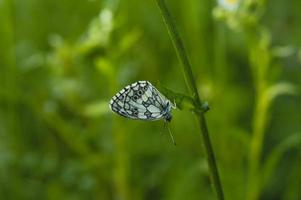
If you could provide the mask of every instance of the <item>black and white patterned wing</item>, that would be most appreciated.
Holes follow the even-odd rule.
[[[159,93],[157,89],[150,83],[147,81],[139,81],[127,86],[115,95],[111,100],[109,105],[110,105],[111,110],[122,116],[133,119],[150,120],[158,120],[163,118],[164,110],[166,101],[163,95]]]

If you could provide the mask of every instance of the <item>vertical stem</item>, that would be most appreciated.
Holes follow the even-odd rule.
[[[270,61],[269,46],[269,42],[267,41],[263,42],[264,38],[261,32],[262,31],[255,28],[249,30],[248,39],[250,65],[251,65],[253,73],[254,85],[256,92],[254,116],[253,117],[253,124],[252,128],[253,130],[250,147],[249,158],[248,186],[247,187],[247,200],[256,200],[260,197],[261,185],[261,180],[260,163],[262,155],[262,149],[264,141],[265,128],[267,123],[267,118],[269,103],[266,99],[265,94],[267,88],[266,77],[267,72]],[[253,33],[259,33],[258,35]]]
[[[161,12],[161,14],[165,23],[167,27],[167,29],[172,41],[178,57],[182,65],[182,69],[184,73],[184,77],[188,88],[195,98],[196,99],[200,99],[197,90],[194,77],[192,72],[190,63],[187,56],[183,43],[177,30],[176,29],[175,25],[169,12],[164,1],[165,0],[156,0],[158,6]]]
[[[156,0],[158,6],[172,41],[178,57],[181,63],[182,68],[184,75],[185,80],[190,92],[193,96],[195,101],[198,106],[201,106],[202,104],[197,88],[196,83],[194,78],[189,60],[182,41],[174,23],[164,1],[165,0]],[[209,167],[212,182],[218,198],[219,200],[223,200],[224,196],[222,187],[217,167],[213,150],[210,139],[205,117],[203,113],[196,113],[198,118],[199,123],[201,130],[201,134],[205,148],[206,156]]]
[[[198,115],[199,120],[199,124],[201,129],[201,134],[206,151],[206,156],[209,167],[212,182],[218,198],[219,200],[223,200],[224,198],[223,190],[219,176],[219,175],[216,162],[214,152],[211,143],[208,130],[206,121],[205,117],[203,113],[202,113]]]
[[[253,131],[250,148],[249,163],[249,176],[247,200],[257,200],[259,197],[261,188],[261,184],[260,177],[261,177],[260,170],[260,163],[262,151],[262,147],[264,140],[264,132],[267,119],[267,113],[268,105],[264,102],[264,98],[261,94],[261,96],[258,96],[258,97],[254,114]]]

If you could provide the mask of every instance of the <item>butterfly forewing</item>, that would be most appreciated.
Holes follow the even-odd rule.
[[[139,81],[127,86],[119,92],[112,98],[110,102],[110,106],[111,110],[122,116],[133,119],[150,120],[157,120],[163,118],[164,110],[163,110],[166,106],[167,101],[169,102],[152,84],[147,81]]]

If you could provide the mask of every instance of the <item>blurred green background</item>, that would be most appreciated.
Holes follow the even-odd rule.
[[[211,186],[210,178],[197,122],[189,110],[175,110],[170,126],[178,145],[173,147],[162,121],[150,122],[129,120],[116,115],[108,109],[109,99],[124,86],[138,80],[147,80],[155,84],[161,84],[175,92],[188,94],[180,65],[157,7],[154,0],[0,0],[0,199],[96,199],[133,200],[156,199],[185,200],[217,199]],[[280,1],[246,0],[235,6],[236,1],[190,0],[166,0],[186,47],[202,99],[208,101],[211,109],[206,115],[226,200],[256,199],[273,200],[301,200],[301,103],[299,93],[301,82],[301,4],[300,0]]]

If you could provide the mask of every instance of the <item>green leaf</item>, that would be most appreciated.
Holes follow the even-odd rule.
[[[284,83],[278,83],[271,86],[267,89],[264,95],[265,100],[268,105],[277,97],[281,95],[294,95],[298,94],[297,88],[292,84],[283,82]]]

